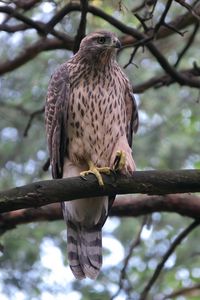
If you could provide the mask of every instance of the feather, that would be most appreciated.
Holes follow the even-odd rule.
[[[66,154],[67,148],[67,126],[68,106],[70,91],[69,77],[66,64],[63,64],[57,69],[51,78],[48,89],[45,108],[45,121],[46,125],[47,139],[52,169],[52,174],[53,178],[62,178],[64,159]]]
[[[67,223],[67,242],[68,258],[70,267],[74,275],[78,279],[82,279],[88,277],[95,280],[99,273],[102,263],[102,243],[101,228],[98,228],[98,226],[94,226],[90,229],[87,229],[79,225],[81,224],[76,225],[69,220]]]

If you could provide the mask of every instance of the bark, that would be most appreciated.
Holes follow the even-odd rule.
[[[114,173],[108,176],[103,175],[103,179],[105,184],[103,187],[99,186],[96,179],[93,175],[89,175],[85,178],[77,177],[62,179],[42,181],[37,182],[23,186],[0,192],[0,211],[1,213],[29,207],[40,207],[52,203],[90,197],[106,195],[110,196],[120,194],[137,194],[137,193],[153,195],[160,195],[177,193],[200,192],[200,171],[194,170],[181,170],[177,171],[136,171],[131,178]]]
[[[183,216],[194,218],[199,218],[200,214],[200,197],[195,195],[187,194],[171,194],[169,195],[156,196],[140,195],[123,195],[117,196],[113,206],[109,214],[110,216],[123,217],[136,217],[147,214],[155,212],[172,212],[177,213]],[[1,234],[8,230],[12,229],[19,225],[28,223],[32,222],[51,221],[55,221],[63,219],[61,208],[59,203],[54,203],[38,208],[34,208],[22,209],[1,214],[0,219],[0,232]]]

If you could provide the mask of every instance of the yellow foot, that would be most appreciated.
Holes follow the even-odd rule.
[[[119,150],[116,152],[116,156],[114,164],[114,169],[115,171],[119,171],[125,168],[126,162],[126,153],[124,151],[120,150]]]
[[[109,175],[111,171],[112,170],[108,167],[100,167],[102,168],[95,167],[95,166],[92,161],[90,161],[88,162],[89,168],[89,170],[81,172],[80,175],[82,177],[87,176],[85,175],[91,174],[95,175],[97,179],[100,186],[103,186],[104,185],[102,177],[100,173],[108,174]]]

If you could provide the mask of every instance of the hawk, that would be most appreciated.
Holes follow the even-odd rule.
[[[64,178],[92,173],[96,176],[99,184],[103,185],[101,173],[108,173],[112,169],[117,169],[123,173],[129,175],[135,170],[135,164],[131,154],[132,138],[138,127],[138,112],[131,85],[128,79],[116,61],[116,52],[121,46],[120,42],[114,33],[106,31],[99,31],[87,35],[81,42],[79,50],[71,59],[59,66],[52,76],[48,88],[45,109],[45,118],[48,146],[53,178]],[[102,240],[101,229],[107,218],[113,199],[105,196],[71,201],[62,203],[63,214],[67,224],[67,239],[68,259],[71,270],[77,279],[89,278],[94,279],[98,276],[102,262]]]

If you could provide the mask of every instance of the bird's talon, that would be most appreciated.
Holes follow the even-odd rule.
[[[81,174],[86,172],[82,172],[81,171],[80,176],[83,180],[87,180],[85,176],[88,174]]]
[[[80,175],[81,177],[85,179],[84,177],[89,174],[91,174],[95,175],[100,186],[103,186],[104,184],[102,176],[100,173],[103,173],[109,175],[111,171],[109,167],[100,167],[100,168],[93,166],[95,165],[91,162],[89,162],[89,165],[90,169],[86,171],[81,172]]]
[[[89,170],[88,171],[84,171],[80,173],[80,177],[83,177],[86,178],[84,177],[91,173]]]
[[[119,149],[116,153],[116,155],[114,165],[114,169],[115,171],[119,171],[123,169],[125,167],[126,163],[126,155],[124,151],[120,150]]]

